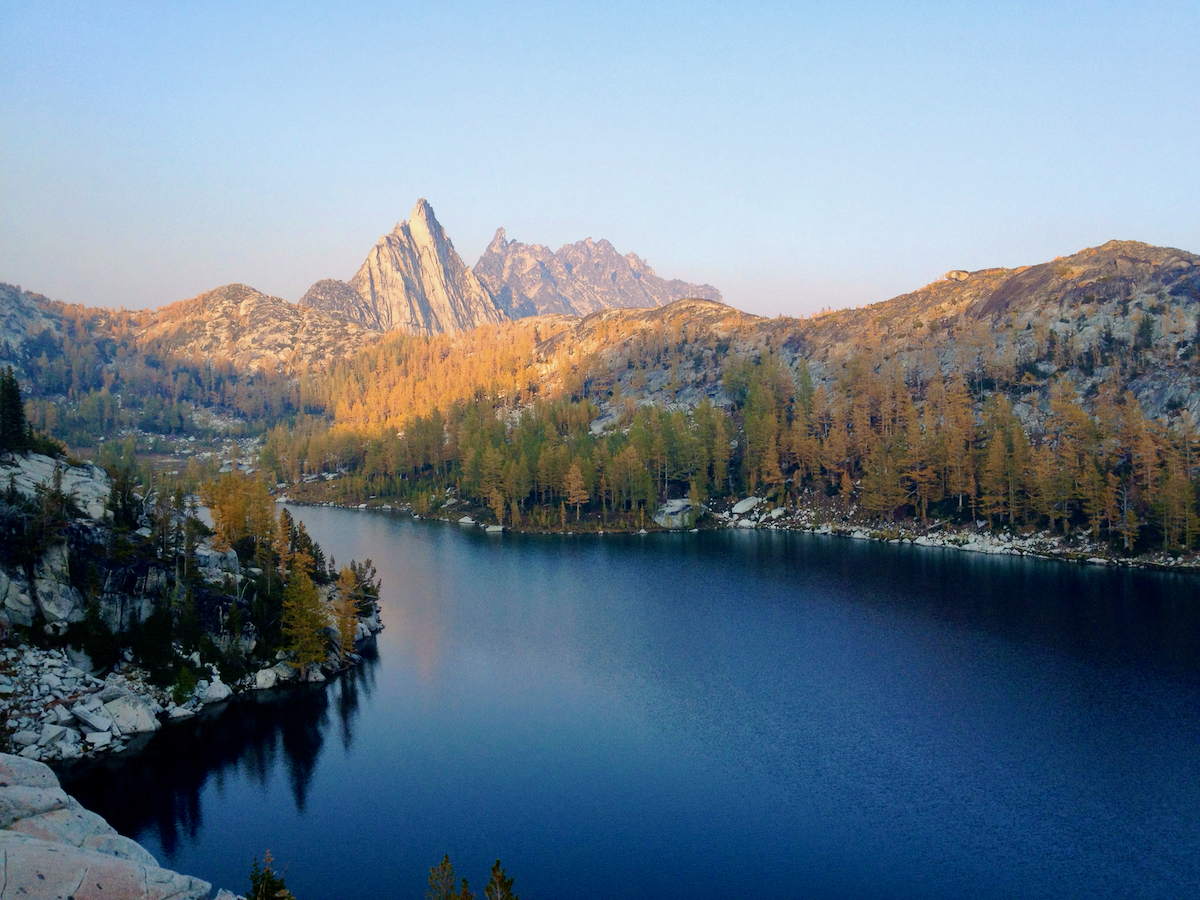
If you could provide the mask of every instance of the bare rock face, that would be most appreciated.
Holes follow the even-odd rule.
[[[20,378],[25,376],[24,363],[31,342],[44,333],[56,335],[60,329],[58,319],[47,313],[46,304],[48,298],[21,290],[18,286],[0,283],[0,365],[12,365]]]
[[[367,320],[367,306],[360,294],[346,282],[334,279],[324,279],[315,283],[299,301],[299,307],[311,307],[375,329],[377,323]]]
[[[34,585],[37,604],[48,626],[62,633],[70,623],[82,621],[85,615],[85,602],[79,590],[72,585],[70,579],[68,543],[64,540],[51,544],[37,561],[34,570]]]
[[[90,462],[74,465],[37,453],[6,454],[0,458],[0,482],[6,487],[11,484],[24,498],[32,500],[37,497],[37,487],[52,488],[57,477],[61,489],[80,510],[96,521],[104,521],[107,514],[107,503],[111,490],[111,482],[105,470]]]
[[[11,624],[28,627],[32,625],[37,607],[33,598],[33,590],[23,572],[15,571],[9,573],[0,568],[0,610]]]
[[[52,771],[45,764],[6,754],[0,754],[0,869],[4,875],[0,896],[39,900],[60,900],[64,898],[121,898],[125,900],[201,900],[210,896],[212,886],[202,880],[161,868],[151,854],[135,842],[120,835],[100,817],[84,809],[60,787]]]
[[[154,321],[147,327],[139,342],[146,352],[230,361],[241,370],[271,370],[291,374],[318,366],[351,353],[376,339],[373,332],[312,306],[302,307],[262,293],[246,285],[232,284],[157,310]]]
[[[687,298],[721,301],[721,293],[714,287],[661,278],[637,254],[620,255],[607,240],[594,241],[590,238],[561,248],[556,253],[541,245],[530,245],[508,240],[501,227],[475,267],[476,274],[496,298],[497,305],[512,318],[549,314],[586,315],[608,308],[654,308]]]
[[[380,331],[399,330],[414,334],[433,334],[468,330],[483,324],[500,322],[505,316],[497,307],[490,293],[458,255],[427,201],[422,199],[417,202],[409,221],[398,224],[393,231],[381,238],[348,286],[360,298],[356,304],[352,293],[329,285],[308,299],[315,306],[319,299],[321,307]]]

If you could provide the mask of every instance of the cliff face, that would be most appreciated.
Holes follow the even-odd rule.
[[[0,456],[0,484],[16,490],[16,503],[0,498],[0,533],[25,538],[0,549],[0,632],[15,626],[29,627],[40,620],[48,632],[62,635],[71,624],[84,620],[87,604],[80,587],[82,574],[89,572],[93,583],[89,586],[101,620],[114,632],[125,631],[148,616],[170,578],[167,570],[146,560],[118,562],[107,558],[105,548],[110,539],[106,506],[112,485],[105,470],[91,464],[73,465],[31,452],[23,455],[7,454]],[[35,526],[21,500],[34,503],[56,483],[75,509],[64,511],[69,520],[53,533],[43,534],[34,546],[28,532]],[[83,514],[72,518],[73,511]]]
[[[398,330],[413,334],[431,334],[469,330],[481,324],[498,322],[505,318],[488,291],[458,255],[427,201],[418,200],[409,221],[398,224],[393,231],[381,238],[348,285],[327,280],[314,285],[301,304],[333,312],[378,331]]]
[[[546,246],[509,241],[501,227],[475,267],[475,272],[495,297],[498,305],[511,317],[547,314],[586,315],[609,308],[654,308],[685,298],[721,300],[721,293],[715,287],[660,278],[637,254],[620,255],[607,240],[594,241],[590,238],[561,248],[553,253]]]

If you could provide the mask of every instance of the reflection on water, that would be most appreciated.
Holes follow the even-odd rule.
[[[378,658],[348,678],[235,703],[220,719],[164,729],[141,758],[112,761],[69,782],[85,803],[177,868],[229,887],[244,886],[250,858],[270,847],[301,900],[422,897],[428,868],[446,855],[476,885],[500,856],[523,897],[731,898],[763,893],[821,898],[1200,897],[1200,579],[791,534],[747,531],[596,538],[504,535],[343,509],[295,510],[330,554],[376,561],[385,586]]]
[[[245,693],[228,703],[206,709],[192,719],[173,722],[144,744],[144,749],[78,763],[60,772],[64,787],[88,809],[104,809],[107,820],[122,834],[138,836],[152,830],[166,855],[172,856],[181,840],[195,839],[205,823],[201,789],[210,781],[220,785],[235,772],[261,788],[282,761],[297,812],[304,813],[311,777],[333,726],[344,750],[351,747],[361,698],[371,696],[378,656],[374,642],[363,648],[364,663],[328,684],[295,685],[270,691]]]

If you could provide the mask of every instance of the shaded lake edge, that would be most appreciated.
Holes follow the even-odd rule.
[[[466,506],[450,514],[416,513],[410,504],[307,502],[281,496],[275,502],[297,507],[344,509],[408,514],[413,520],[456,524],[498,534],[509,532],[534,535],[601,536],[608,534],[643,535],[738,528],[801,533],[822,536],[1003,556],[1023,557],[1094,566],[1200,574],[1200,552],[1156,550],[1124,557],[1113,552],[1110,546],[1079,533],[1064,535],[1046,531],[1018,532],[990,529],[985,522],[977,521],[974,526],[957,526],[944,519],[924,522],[846,521],[826,521],[816,506],[770,507],[764,500],[744,516],[731,511],[746,500],[727,505],[726,511],[711,507],[694,527],[664,527],[649,519],[640,528],[624,527],[621,523],[587,522],[572,528],[568,517],[567,528],[545,528],[523,522],[517,525],[489,525],[474,516],[483,509]]]

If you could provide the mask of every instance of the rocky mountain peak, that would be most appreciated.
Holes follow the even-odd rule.
[[[503,253],[507,248],[509,243],[506,238],[506,233],[504,227],[498,227],[492,240],[485,251],[485,253]]]
[[[635,252],[622,256],[608,240],[589,237],[553,252],[545,246],[509,240],[503,227],[498,229],[474,269],[465,265],[426,199],[418,199],[409,217],[379,240],[358,272],[348,283],[329,279],[314,284],[301,301],[301,306],[318,308],[378,331],[398,330],[426,334],[467,330],[485,323],[540,314],[586,315],[607,308],[658,307],[689,296],[720,301],[721,293],[712,286],[662,279]]]
[[[350,283],[327,279],[316,283],[306,294],[300,305],[319,308],[377,331],[399,330],[410,333],[430,334],[468,330],[481,324],[499,322],[505,317],[486,288],[460,258],[428,201],[422,198],[417,201],[408,220],[398,224],[378,241]]]
[[[431,205],[423,198],[419,198],[415,204],[407,224],[410,232],[416,240],[427,245],[433,245],[444,242],[449,244],[449,239],[435,217]]]
[[[498,306],[513,317],[540,314],[588,315],[607,308],[660,307],[680,299],[692,297],[721,301],[721,293],[710,285],[700,285],[660,278],[648,264],[634,253],[621,256],[608,240],[589,237],[553,252],[544,246],[510,241],[501,227],[475,266],[475,272],[496,299]]]
[[[379,241],[349,285],[361,298],[356,319],[381,332],[396,329],[410,333],[430,334],[468,330],[481,324],[498,322],[504,318],[490,294],[459,256],[427,201],[419,199],[409,219]]]

